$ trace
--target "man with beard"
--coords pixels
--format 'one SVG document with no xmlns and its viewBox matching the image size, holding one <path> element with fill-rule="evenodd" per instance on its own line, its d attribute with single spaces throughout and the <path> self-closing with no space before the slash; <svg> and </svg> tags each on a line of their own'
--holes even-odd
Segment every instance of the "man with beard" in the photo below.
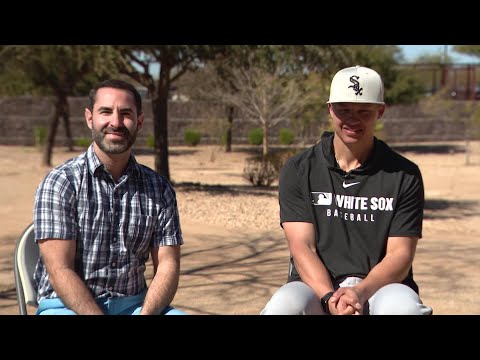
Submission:
<svg viewBox="0 0 480 360">
<path fill-rule="evenodd" d="M 107 80 L 96 85 L 89 93 L 90 105 L 85 110 L 85 119 L 92 132 L 93 142 L 85 153 L 53 169 L 40 184 L 35 195 L 34 216 L 35 240 L 39 245 L 41 255 L 34 276 L 38 289 L 38 314 L 46 315 L 103 314 L 119 315 L 140 314 L 185 314 L 170 306 L 178 287 L 180 263 L 180 246 L 183 242 L 175 193 L 167 179 L 145 166 L 138 164 L 131 152 L 137 133 L 142 127 L 144 119 L 140 94 L 131 84 L 118 80 Z M 154 268 L 154 276 L 148 288 L 144 274 L 150 253 Z"/>
</svg>

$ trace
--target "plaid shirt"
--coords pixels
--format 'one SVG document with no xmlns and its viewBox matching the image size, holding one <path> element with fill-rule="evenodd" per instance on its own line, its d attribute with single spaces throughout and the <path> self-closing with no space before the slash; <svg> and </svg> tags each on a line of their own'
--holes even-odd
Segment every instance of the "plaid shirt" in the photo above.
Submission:
<svg viewBox="0 0 480 360">
<path fill-rule="evenodd" d="M 85 153 L 64 163 L 51 171 L 38 187 L 35 198 L 34 217 L 35 241 L 42 239 L 64 239 L 68 241 L 76 241 L 75 269 L 95 297 L 99 298 L 132 295 L 139 293 L 146 287 L 144 273 L 151 248 L 183 244 L 175 193 L 170 183 L 163 177 L 149 168 L 137 163 L 132 154 L 125 172 L 116 183 L 95 154 L 92 144 Z M 38 286 L 38 300 L 58 297 L 49 281 L 45 266 L 40 258 L 34 276 Z"/>
</svg>

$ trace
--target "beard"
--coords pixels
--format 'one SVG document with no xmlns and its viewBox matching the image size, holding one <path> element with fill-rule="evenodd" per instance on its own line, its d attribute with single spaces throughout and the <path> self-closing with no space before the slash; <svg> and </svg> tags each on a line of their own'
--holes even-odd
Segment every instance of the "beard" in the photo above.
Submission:
<svg viewBox="0 0 480 360">
<path fill-rule="evenodd" d="M 102 130 L 98 130 L 92 127 L 92 136 L 93 140 L 102 151 L 108 154 L 119 154 L 123 153 L 127 151 L 132 147 L 136 140 L 137 132 L 131 134 L 126 127 L 116 128 L 106 128 Z M 123 139 L 110 140 L 106 139 L 105 135 L 112 132 L 121 133 L 124 135 Z"/>
</svg>

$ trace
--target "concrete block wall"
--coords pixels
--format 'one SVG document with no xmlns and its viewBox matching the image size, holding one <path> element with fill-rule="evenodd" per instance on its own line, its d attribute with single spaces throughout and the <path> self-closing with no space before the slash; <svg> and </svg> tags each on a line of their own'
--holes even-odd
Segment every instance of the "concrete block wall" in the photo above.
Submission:
<svg viewBox="0 0 480 360">
<path fill-rule="evenodd" d="M 465 128 L 461 122 L 446 118 L 436 118 L 422 112 L 418 106 L 397 106 L 388 108 L 383 119 L 384 127 L 384 138 L 390 142 L 415 142 L 463 140 L 465 132 Z M 0 98 L 0 145 L 34 145 L 35 141 L 34 137 L 35 127 L 41 126 L 48 127 L 49 120 L 54 114 L 52 99 L 47 97 L 39 97 L 24 96 L 20 97 L 6 97 Z M 211 125 L 213 118 L 226 119 L 224 106 L 193 102 L 169 102 L 169 145 L 183 145 L 183 131 L 188 127 L 192 127 L 203 133 L 201 143 L 218 143 L 218 129 L 206 126 L 209 121 Z M 69 97 L 71 130 L 74 138 L 91 138 L 90 131 L 85 123 L 84 110 L 88 103 L 88 97 Z M 248 130 L 258 126 L 251 122 L 242 120 L 242 114 L 237 114 L 233 124 L 233 144 L 248 144 Z M 145 144 L 148 135 L 153 133 L 153 126 L 151 104 L 150 100 L 145 99 L 143 104 L 146 118 L 144 127 L 138 136 L 137 145 L 141 146 Z M 305 143 L 313 143 L 317 141 L 322 130 L 328 127 L 327 112 L 319 117 L 318 123 L 310 125 L 306 132 L 307 136 Z M 270 144 L 278 144 L 278 130 L 283 127 L 290 127 L 295 133 L 296 129 L 290 123 L 280 123 L 271 130 L 270 137 Z M 65 142 L 65 131 L 61 120 L 56 135 L 56 146 L 63 146 Z"/>
</svg>

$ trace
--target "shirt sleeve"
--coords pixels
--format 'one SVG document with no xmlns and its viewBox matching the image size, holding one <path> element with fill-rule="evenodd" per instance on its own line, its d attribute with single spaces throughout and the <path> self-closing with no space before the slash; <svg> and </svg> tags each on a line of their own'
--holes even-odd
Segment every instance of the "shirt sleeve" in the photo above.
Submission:
<svg viewBox="0 0 480 360">
<path fill-rule="evenodd" d="M 153 247 L 157 247 L 171 245 L 179 245 L 183 244 L 183 238 L 181 230 L 178 210 L 175 191 L 169 182 L 166 180 L 163 192 L 164 206 L 159 215 L 153 243 Z"/>
<path fill-rule="evenodd" d="M 418 166 L 413 174 L 406 174 L 402 186 L 396 211 L 391 224 L 389 236 L 403 236 L 422 237 L 422 232 L 423 214 L 425 201 L 424 196 L 424 189 L 423 180 Z"/>
<path fill-rule="evenodd" d="M 309 203 L 310 200 L 305 198 L 305 194 L 301 187 L 302 183 L 300 177 L 299 170 L 295 162 L 290 159 L 285 164 L 280 172 L 279 183 L 280 224 L 281 225 L 285 222 L 306 222 L 313 223 L 312 219 L 311 212 L 308 206 L 312 204 Z"/>
<path fill-rule="evenodd" d="M 75 204 L 76 200 L 74 187 L 64 171 L 52 170 L 40 184 L 35 194 L 34 211 L 34 218 L 35 240 L 48 239 L 61 239 L 76 240 L 76 208 Z"/>
</svg>

